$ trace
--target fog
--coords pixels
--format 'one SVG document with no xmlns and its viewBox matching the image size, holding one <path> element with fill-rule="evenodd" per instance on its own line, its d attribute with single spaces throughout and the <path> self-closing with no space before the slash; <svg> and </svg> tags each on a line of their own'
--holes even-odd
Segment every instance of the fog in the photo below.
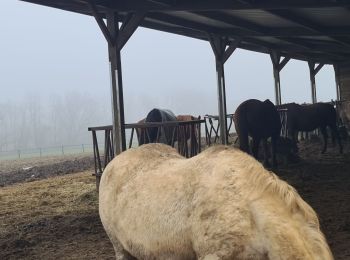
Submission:
<svg viewBox="0 0 350 260">
<path fill-rule="evenodd" d="M 0 35 L 0 151 L 58 145 L 91 143 L 90 133 L 86 129 L 90 126 L 107 125 L 112 123 L 109 70 L 107 51 L 107 44 L 93 17 L 62 11 L 55 9 L 12 0 L 1 0 Z M 122 51 L 122 65 L 124 89 L 125 114 L 126 122 L 131 123 L 140 120 L 154 107 L 171 109 L 175 114 L 190 114 L 194 115 L 217 114 L 217 92 L 214 56 L 208 42 L 155 31 L 147 29 L 139 28 L 131 38 Z M 240 102 L 250 98 L 274 100 L 274 85 L 271 61 L 269 55 L 237 49 L 225 65 L 227 104 L 227 113 L 233 113 Z M 291 60 L 281 72 L 282 102 L 311 102 L 309 71 L 306 62 Z M 334 74 L 332 66 L 326 66 L 317 74 L 317 101 L 329 101 L 336 97 Z"/>
</svg>

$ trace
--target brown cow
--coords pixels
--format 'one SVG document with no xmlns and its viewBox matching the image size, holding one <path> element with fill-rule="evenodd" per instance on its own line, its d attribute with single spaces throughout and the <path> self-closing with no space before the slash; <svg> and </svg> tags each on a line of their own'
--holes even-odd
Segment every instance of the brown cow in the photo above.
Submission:
<svg viewBox="0 0 350 260">
<path fill-rule="evenodd" d="M 324 103 L 318 102 L 320 103 L 301 105 L 294 103 L 289 103 L 278 106 L 280 108 L 287 108 L 287 124 L 288 134 L 291 138 L 296 146 L 297 139 L 296 139 L 298 131 L 303 131 L 308 132 L 319 128 L 322 134 L 324 141 L 322 153 L 325 153 L 327 149 L 328 136 L 327 131 L 327 127 L 329 127 L 331 131 L 333 140 L 337 140 L 339 147 L 339 152 L 342 153 L 343 152 L 343 148 L 337 127 L 337 117 L 335 108 L 332 104 Z"/>
<path fill-rule="evenodd" d="M 187 157 L 192 156 L 197 154 L 199 149 L 198 146 L 198 142 L 197 138 L 200 138 L 198 130 L 196 126 L 192 125 L 187 125 L 179 127 L 179 132 L 178 145 L 181 152 L 181 154 L 185 155 Z M 178 115 L 176 117 L 178 121 L 189 121 L 198 120 L 201 118 L 199 117 L 197 118 L 191 115 Z"/>
<path fill-rule="evenodd" d="M 269 100 L 262 101 L 254 99 L 249 99 L 240 104 L 237 108 L 234 115 L 234 121 L 236 130 L 240 144 L 240 149 L 245 152 L 249 153 L 248 136 L 251 136 L 253 140 L 252 154 L 257 160 L 260 141 L 263 140 L 264 154 L 264 162 L 265 166 L 269 166 L 267 147 L 267 138 L 271 137 L 272 161 L 273 166 L 277 166 L 276 153 L 276 147 L 277 139 L 279 138 L 281 129 L 281 123 L 279 114 L 273 103 Z"/>
</svg>

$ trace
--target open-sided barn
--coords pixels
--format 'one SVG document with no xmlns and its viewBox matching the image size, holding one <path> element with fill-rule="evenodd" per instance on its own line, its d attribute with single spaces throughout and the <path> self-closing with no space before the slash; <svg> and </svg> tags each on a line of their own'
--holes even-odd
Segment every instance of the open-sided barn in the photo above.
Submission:
<svg viewBox="0 0 350 260">
<path fill-rule="evenodd" d="M 24 1 L 88 15 L 94 16 L 108 43 L 112 82 L 114 150 L 117 154 L 126 149 L 123 97 L 123 87 L 121 67 L 120 51 L 137 28 L 139 26 L 209 41 L 212 47 L 216 62 L 218 93 L 218 113 L 221 126 L 226 126 L 226 104 L 224 64 L 237 47 L 249 50 L 270 54 L 273 65 L 275 82 L 276 104 L 281 104 L 280 72 L 290 59 L 297 59 L 307 61 L 309 66 L 312 95 L 312 101 L 317 102 L 315 76 L 324 64 L 332 64 L 335 70 L 337 90 L 337 100 L 350 100 L 350 65 L 349 61 L 350 53 L 350 2 L 345 0 L 285 0 L 281 1 L 271 0 L 256 1 L 250 0 L 207 0 L 203 1 L 191 0 L 47 0 L 22 0 Z M 226 127 L 220 127 L 221 142 L 227 144 Z"/>
</svg>

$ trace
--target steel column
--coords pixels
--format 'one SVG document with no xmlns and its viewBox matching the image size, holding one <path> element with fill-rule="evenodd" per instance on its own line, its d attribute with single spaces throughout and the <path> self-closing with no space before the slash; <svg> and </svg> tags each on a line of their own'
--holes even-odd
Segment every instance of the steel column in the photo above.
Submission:
<svg viewBox="0 0 350 260">
<path fill-rule="evenodd" d="M 120 51 L 115 44 L 119 34 L 118 15 L 115 11 L 108 11 L 106 16 L 107 18 L 107 27 L 109 32 L 111 36 L 114 41 L 108 43 L 109 62 L 110 68 L 111 87 L 112 99 L 112 106 L 113 128 L 113 136 L 114 134 L 113 144 L 115 155 L 117 155 L 126 149 L 125 128 L 124 112 L 123 93 L 122 73 L 121 66 L 121 60 Z"/>
<path fill-rule="evenodd" d="M 333 64 L 334 71 L 335 75 L 336 91 L 336 95 L 337 101 L 340 101 L 341 99 L 341 84 L 339 76 L 339 66 L 337 64 Z"/>
<path fill-rule="evenodd" d="M 308 63 L 310 75 L 311 91 L 311 96 L 312 102 L 313 104 L 317 102 L 316 93 L 316 86 L 314 70 L 315 63 L 309 61 Z"/>
<path fill-rule="evenodd" d="M 320 63 L 315 69 L 315 62 L 311 61 L 308 61 L 309 70 L 310 74 L 311 91 L 311 95 L 312 103 L 317 103 L 316 88 L 316 84 L 315 77 L 316 75 L 320 70 L 323 66 L 325 64 Z"/>
<path fill-rule="evenodd" d="M 218 97 L 218 107 L 219 115 L 220 133 L 221 143 L 226 145 L 228 143 L 227 128 L 227 123 L 226 116 L 227 118 L 226 100 L 225 81 L 224 70 L 224 66 L 223 62 L 217 59 L 216 60 L 216 71 L 217 77 Z"/>
<path fill-rule="evenodd" d="M 218 98 L 219 126 L 220 124 L 220 138 L 222 144 L 227 145 L 228 143 L 227 117 L 226 100 L 225 81 L 224 68 L 224 64 L 232 54 L 240 42 L 240 38 L 232 42 L 229 42 L 224 38 L 212 35 L 209 35 L 209 40 L 213 51 L 215 56 L 216 72 L 217 76 Z M 227 45 L 229 47 L 226 49 Z"/>
<path fill-rule="evenodd" d="M 271 51 L 270 53 L 270 57 L 273 65 L 273 71 L 275 86 L 275 103 L 276 105 L 280 105 L 282 104 L 281 99 L 281 93 L 280 76 L 280 72 L 290 59 L 289 57 L 285 57 L 282 61 L 280 61 L 281 57 L 280 54 L 275 51 Z"/>
<path fill-rule="evenodd" d="M 280 77 L 280 73 L 278 69 L 274 65 L 273 67 L 273 71 L 275 86 L 275 103 L 276 105 L 280 105 L 282 104 L 281 99 L 281 94 Z"/>
<path fill-rule="evenodd" d="M 271 51 L 270 56 L 272 63 L 273 67 L 273 71 L 275 90 L 275 104 L 277 105 L 281 105 L 281 96 L 280 81 L 280 77 L 279 72 L 278 65 L 280 61 L 280 56 L 275 51 Z"/>
</svg>

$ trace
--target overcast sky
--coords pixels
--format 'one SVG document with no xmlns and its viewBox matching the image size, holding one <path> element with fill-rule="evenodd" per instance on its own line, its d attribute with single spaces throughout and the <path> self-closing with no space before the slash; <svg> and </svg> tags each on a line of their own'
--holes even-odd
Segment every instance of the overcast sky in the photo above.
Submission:
<svg viewBox="0 0 350 260">
<path fill-rule="evenodd" d="M 13 0 L 0 0 L 0 15 L 0 85 L 1 91 L 0 102 L 19 102 L 29 95 L 38 97 L 42 100 L 48 100 L 56 94 L 87 93 L 104 103 L 109 114 L 111 110 L 109 72 L 106 42 L 93 17 L 73 13 Z M 150 109 L 155 107 L 171 109 L 175 114 L 191 114 L 196 115 L 217 114 L 217 92 L 214 56 L 208 42 L 188 38 L 147 29 L 139 28 L 131 38 L 122 51 L 122 63 L 126 122 L 134 122 L 144 117 Z M 225 66 L 227 101 L 227 112 L 232 114 L 240 102 L 250 98 L 275 100 L 272 67 L 269 55 L 240 50 L 234 52 Z M 291 60 L 281 72 L 282 102 L 311 102 L 309 71 L 306 62 Z M 318 101 L 329 101 L 336 98 L 333 67 L 325 66 L 316 77 Z"/>
</svg>

